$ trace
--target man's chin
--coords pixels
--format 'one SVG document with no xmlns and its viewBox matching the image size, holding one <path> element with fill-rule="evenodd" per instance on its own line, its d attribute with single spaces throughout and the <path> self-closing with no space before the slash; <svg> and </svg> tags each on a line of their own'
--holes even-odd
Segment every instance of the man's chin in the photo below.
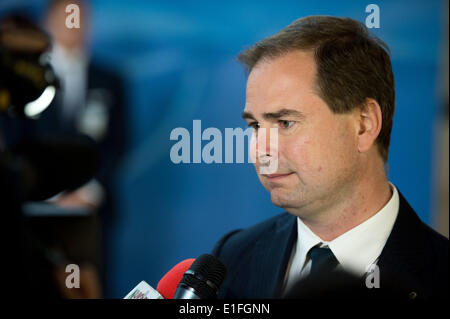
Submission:
<svg viewBox="0 0 450 319">
<path fill-rule="evenodd" d="M 271 196 L 271 200 L 274 205 L 285 209 L 288 208 L 292 208 L 294 205 L 295 201 L 295 197 L 292 193 L 280 188 L 275 188 L 270 191 Z"/>
</svg>

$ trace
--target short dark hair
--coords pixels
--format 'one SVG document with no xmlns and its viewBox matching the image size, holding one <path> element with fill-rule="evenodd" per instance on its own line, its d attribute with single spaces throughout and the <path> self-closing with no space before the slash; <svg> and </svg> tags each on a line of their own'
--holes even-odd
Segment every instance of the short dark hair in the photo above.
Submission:
<svg viewBox="0 0 450 319">
<path fill-rule="evenodd" d="M 381 40 L 370 33 L 363 23 L 349 18 L 343 18 L 328 16 L 308 16 L 295 21 L 276 34 L 260 41 L 239 54 L 238 59 L 250 72 L 259 61 L 276 58 L 295 50 L 312 51 L 317 67 L 317 90 L 319 95 L 334 113 L 343 113 L 348 112 L 357 107 L 363 107 L 367 98 L 372 98 L 379 103 L 382 114 L 382 127 L 377 140 L 378 149 L 384 161 L 387 162 L 389 145 L 395 107 L 395 96 L 394 79 L 388 46 Z"/>
</svg>

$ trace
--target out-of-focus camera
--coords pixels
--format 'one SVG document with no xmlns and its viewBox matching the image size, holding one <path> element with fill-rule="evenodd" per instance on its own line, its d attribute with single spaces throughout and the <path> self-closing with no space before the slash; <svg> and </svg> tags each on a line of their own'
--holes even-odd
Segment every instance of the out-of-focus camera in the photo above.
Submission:
<svg viewBox="0 0 450 319">
<path fill-rule="evenodd" d="M 0 111 L 14 117 L 24 117 L 35 118 L 49 106 L 55 95 L 58 84 L 57 78 L 50 64 L 47 52 L 50 48 L 51 42 L 46 33 L 37 27 L 26 18 L 16 15 L 14 15 L 0 20 Z"/>
</svg>

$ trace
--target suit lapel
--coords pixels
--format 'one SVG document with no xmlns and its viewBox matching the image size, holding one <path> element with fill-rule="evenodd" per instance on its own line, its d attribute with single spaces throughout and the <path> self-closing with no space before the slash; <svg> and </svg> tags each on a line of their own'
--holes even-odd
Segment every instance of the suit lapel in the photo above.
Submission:
<svg viewBox="0 0 450 319">
<path fill-rule="evenodd" d="M 400 201 L 400 206 L 398 215 L 393 228 L 379 259 L 378 264 L 380 268 L 380 278 L 383 282 L 383 276 L 387 277 L 393 287 L 401 291 L 405 288 L 409 290 L 418 289 L 417 274 L 423 267 L 426 261 L 428 252 L 425 245 L 426 241 L 423 237 L 423 225 L 419 218 L 399 191 Z"/>
<path fill-rule="evenodd" d="M 273 231 L 259 239 L 256 243 L 256 251 L 251 260 L 250 268 L 252 271 L 250 275 L 248 287 L 253 291 L 254 298 L 271 298 L 275 297 L 279 294 L 292 249 L 297 236 L 296 227 L 296 217 L 291 215 L 286 215 L 285 218 L 280 219 L 275 223 Z"/>
</svg>

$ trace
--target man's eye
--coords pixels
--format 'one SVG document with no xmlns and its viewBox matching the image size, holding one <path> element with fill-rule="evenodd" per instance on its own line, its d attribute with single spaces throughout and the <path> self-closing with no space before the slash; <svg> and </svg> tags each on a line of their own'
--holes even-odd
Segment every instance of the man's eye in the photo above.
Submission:
<svg viewBox="0 0 450 319">
<path fill-rule="evenodd" d="M 277 123 L 279 123 L 279 127 L 285 129 L 291 128 L 294 125 L 294 121 L 282 120 L 281 120 Z"/>
<path fill-rule="evenodd" d="M 251 127 L 256 130 L 259 128 L 259 123 L 257 122 L 252 122 L 247 124 L 249 125 L 247 126 Z"/>
</svg>

